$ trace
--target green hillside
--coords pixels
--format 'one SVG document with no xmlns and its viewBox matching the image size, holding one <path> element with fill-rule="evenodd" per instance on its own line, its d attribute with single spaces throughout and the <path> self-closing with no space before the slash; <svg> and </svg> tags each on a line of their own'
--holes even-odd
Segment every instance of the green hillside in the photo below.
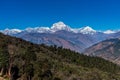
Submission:
<svg viewBox="0 0 120 80">
<path fill-rule="evenodd" d="M 98 57 L 91 57 L 83 55 L 67 49 L 63 49 L 62 47 L 50 46 L 49 47 L 44 45 L 44 44 L 39 45 L 33 44 L 29 42 L 25 41 L 21 39 L 15 38 L 1 34 L 0 35 L 0 76 L 5 79 L 8 80 L 120 80 L 120 67 L 118 66 L 117 65 Z"/>
</svg>

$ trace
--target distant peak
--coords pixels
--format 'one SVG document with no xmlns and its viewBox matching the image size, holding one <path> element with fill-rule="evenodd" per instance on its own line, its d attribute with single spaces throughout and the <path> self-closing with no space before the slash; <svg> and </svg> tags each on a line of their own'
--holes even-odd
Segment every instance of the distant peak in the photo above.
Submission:
<svg viewBox="0 0 120 80">
<path fill-rule="evenodd" d="M 83 27 L 82 29 L 90 31 L 96 31 L 94 29 L 89 26 L 85 26 L 87 27 Z"/>
<path fill-rule="evenodd" d="M 58 24 L 65 25 L 65 23 L 61 21 L 55 23 L 53 24 Z"/>
<path fill-rule="evenodd" d="M 115 31 L 109 30 L 103 32 L 106 34 L 110 34 L 115 33 Z"/>
<path fill-rule="evenodd" d="M 80 28 L 79 32 L 83 33 L 84 34 L 92 34 L 96 33 L 96 30 L 95 30 L 89 26 L 85 26 L 87 27 Z"/>
<path fill-rule="evenodd" d="M 7 28 L 3 31 L 8 31 L 17 32 L 21 32 L 23 30 L 17 29 L 11 29 Z"/>
<path fill-rule="evenodd" d="M 66 24 L 65 24 L 61 21 L 58 22 L 53 24 L 51 28 L 51 29 L 56 28 L 63 28 L 67 26 Z"/>
<path fill-rule="evenodd" d="M 6 28 L 5 30 L 1 30 L 0 32 L 1 32 L 7 35 L 16 34 L 22 32 L 22 30 L 18 29 L 10 29 Z"/>
<path fill-rule="evenodd" d="M 71 30 L 69 26 L 65 24 L 61 21 L 58 22 L 53 24 L 51 28 L 53 31 L 54 32 L 61 30 L 71 31 L 69 30 Z"/>
</svg>

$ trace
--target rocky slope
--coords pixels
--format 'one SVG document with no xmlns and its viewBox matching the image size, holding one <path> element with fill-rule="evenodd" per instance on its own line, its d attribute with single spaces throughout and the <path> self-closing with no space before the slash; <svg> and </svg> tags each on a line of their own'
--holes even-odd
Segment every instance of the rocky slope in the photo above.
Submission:
<svg viewBox="0 0 120 80">
<path fill-rule="evenodd" d="M 85 54 L 87 55 L 98 56 L 111 61 L 120 65 L 120 39 L 118 38 L 114 38 L 116 39 L 109 39 L 96 44 L 92 46 L 85 50 Z"/>
</svg>

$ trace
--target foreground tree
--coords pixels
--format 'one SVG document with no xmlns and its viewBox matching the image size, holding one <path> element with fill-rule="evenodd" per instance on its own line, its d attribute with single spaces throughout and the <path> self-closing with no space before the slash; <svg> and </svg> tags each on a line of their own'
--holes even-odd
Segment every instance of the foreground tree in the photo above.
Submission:
<svg viewBox="0 0 120 80">
<path fill-rule="evenodd" d="M 9 66 L 9 54 L 7 50 L 5 49 L 0 48 L 0 75 L 2 76 L 6 74 L 7 74 L 7 70 Z"/>
</svg>

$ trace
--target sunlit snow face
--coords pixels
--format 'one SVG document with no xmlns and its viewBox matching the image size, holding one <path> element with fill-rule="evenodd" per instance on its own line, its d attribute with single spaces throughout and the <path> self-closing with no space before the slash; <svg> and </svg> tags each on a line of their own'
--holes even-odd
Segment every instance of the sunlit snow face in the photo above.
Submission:
<svg viewBox="0 0 120 80">
<path fill-rule="evenodd" d="M 60 21 L 61 22 L 54 23 L 52 27 L 51 28 L 52 31 L 55 32 L 60 30 L 64 30 L 69 31 L 71 30 L 69 26 Z"/>
<path fill-rule="evenodd" d="M 106 34 L 110 34 L 115 33 L 115 31 L 109 30 L 103 32 Z"/>
</svg>

